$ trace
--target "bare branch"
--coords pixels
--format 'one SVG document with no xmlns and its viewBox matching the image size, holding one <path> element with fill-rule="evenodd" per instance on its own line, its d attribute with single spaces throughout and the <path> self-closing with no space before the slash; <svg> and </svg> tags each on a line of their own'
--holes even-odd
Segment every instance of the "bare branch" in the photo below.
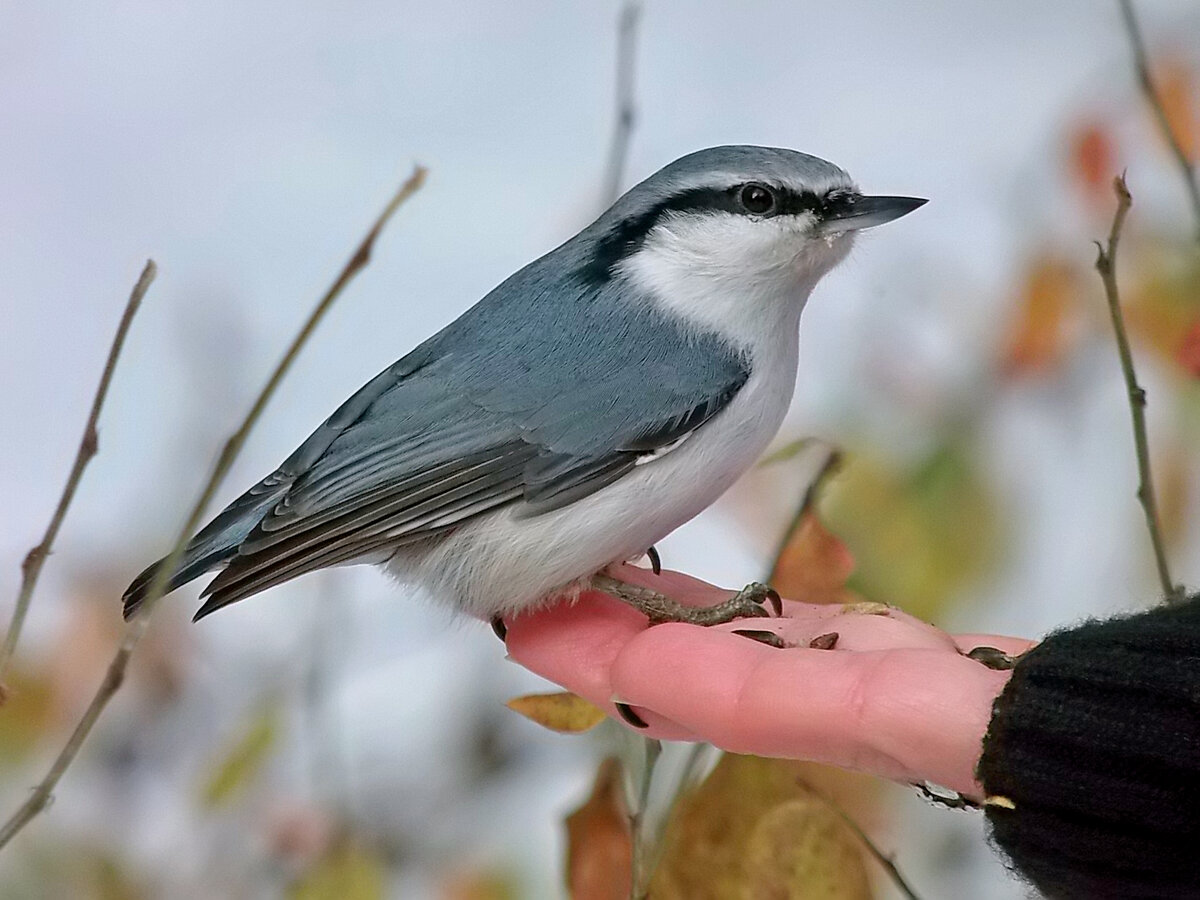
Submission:
<svg viewBox="0 0 1200 900">
<path fill-rule="evenodd" d="M 1183 148 L 1180 140 L 1173 128 L 1152 79 L 1147 55 L 1134 10 L 1132 0 L 1120 0 L 1120 7 L 1125 27 L 1133 54 L 1135 70 L 1141 90 L 1152 111 L 1162 135 L 1174 157 L 1185 182 L 1186 189 L 1196 221 L 1197 239 L 1200 240 L 1200 185 L 1197 181 L 1195 168 Z"/>
<path fill-rule="evenodd" d="M 300 329 L 258 396 L 239 428 L 226 442 L 213 470 L 191 510 L 171 552 L 161 567 L 136 617 L 127 625 L 118 649 L 99 688 L 45 777 L 35 786 L 27 800 L 0 829 L 0 849 L 47 805 L 58 782 L 75 758 L 106 705 L 122 684 L 132 653 L 148 627 L 151 612 L 164 592 L 169 576 L 190 537 L 195 532 L 208 505 L 284 376 L 323 316 L 357 273 L 368 263 L 376 239 L 393 214 L 423 183 L 426 173 L 424 168 L 418 166 L 380 214 L 339 275 Z"/>
<path fill-rule="evenodd" d="M 616 81 L 617 113 L 605 176 L 603 202 L 606 207 L 616 200 L 620 194 L 628 152 L 636 116 L 635 99 L 635 69 L 638 26 L 641 14 L 641 3 L 637 0 L 626 0 L 619 12 Z"/>
<path fill-rule="evenodd" d="M 158 270 L 153 260 L 148 260 L 132 290 L 121 317 L 97 387 L 77 454 L 62 493 L 41 542 L 29 551 L 22 564 L 22 579 L 13 612 L 0 654 L 0 685 L 2 685 L 22 630 L 42 568 L 49 554 L 87 466 L 98 451 L 98 420 L 125 340 L 134 317 Z"/>
<path fill-rule="evenodd" d="M 1116 274 L 1116 253 L 1126 217 L 1133 202 L 1123 175 L 1114 179 L 1113 185 L 1117 200 L 1117 207 L 1106 245 L 1099 245 L 1095 266 L 1103 282 L 1127 390 L 1131 413 L 1139 478 L 1137 496 L 1143 508 L 1154 552 L 1159 580 L 1167 602 L 1178 602 L 1184 598 L 1184 589 L 1171 579 L 1152 478 L 1145 417 L 1146 392 L 1138 383 L 1121 307 Z"/>
</svg>

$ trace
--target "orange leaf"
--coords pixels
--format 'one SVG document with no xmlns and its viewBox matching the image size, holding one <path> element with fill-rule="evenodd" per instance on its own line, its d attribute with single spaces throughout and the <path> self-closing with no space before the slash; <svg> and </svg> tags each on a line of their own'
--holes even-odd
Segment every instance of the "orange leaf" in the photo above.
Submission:
<svg viewBox="0 0 1200 900">
<path fill-rule="evenodd" d="M 1177 359 L 1186 371 L 1193 377 L 1200 378 L 1200 318 L 1191 325 L 1179 347 L 1177 354 Z"/>
<path fill-rule="evenodd" d="M 1078 287 L 1075 271 L 1062 261 L 1047 256 L 1035 261 L 1027 273 L 1015 320 L 1007 338 L 1004 359 L 1007 369 L 1017 373 L 1044 372 L 1055 367 L 1062 359 L 1066 351 L 1068 317 L 1076 303 Z"/>
<path fill-rule="evenodd" d="M 788 537 L 777 559 L 768 582 L 785 597 L 812 603 L 844 602 L 844 586 L 854 569 L 854 559 L 846 545 L 825 527 L 812 509 L 803 512 Z"/>
<path fill-rule="evenodd" d="M 1073 134 L 1071 140 L 1071 169 L 1091 195 L 1102 197 L 1107 202 L 1111 200 L 1111 181 L 1115 168 L 1115 154 L 1112 137 L 1106 127 L 1094 122 L 1089 122 L 1081 125 Z"/>
<path fill-rule="evenodd" d="M 1182 60 L 1176 58 L 1165 61 L 1161 66 L 1156 82 L 1160 102 L 1174 136 L 1186 157 L 1191 160 L 1196 160 L 1197 138 L 1197 121 L 1193 102 L 1192 73 Z"/>
<path fill-rule="evenodd" d="M 567 878 L 569 895 L 574 900 L 626 900 L 631 889 L 632 846 L 628 824 L 628 815 L 622 798 L 620 765 L 615 758 L 607 758 L 600 764 L 591 795 L 585 803 L 566 818 L 568 843 L 567 858 Z"/>
</svg>

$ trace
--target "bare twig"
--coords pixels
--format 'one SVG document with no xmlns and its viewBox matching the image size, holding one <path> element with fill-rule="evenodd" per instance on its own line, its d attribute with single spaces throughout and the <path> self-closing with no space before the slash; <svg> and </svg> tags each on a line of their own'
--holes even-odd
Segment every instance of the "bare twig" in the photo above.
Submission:
<svg viewBox="0 0 1200 900">
<path fill-rule="evenodd" d="M 1095 265 L 1104 286 L 1130 405 L 1139 478 L 1137 496 L 1143 508 L 1155 556 L 1158 575 L 1167 602 L 1177 602 L 1184 597 L 1183 588 L 1171 579 L 1152 478 L 1145 417 L 1146 392 L 1138 383 L 1121 307 L 1116 274 L 1116 252 L 1126 217 L 1133 202 L 1123 175 L 1114 179 L 1113 186 L 1118 202 L 1106 246 L 1097 242 L 1098 253 Z"/>
<path fill-rule="evenodd" d="M 1164 139 L 1174 157 L 1185 182 L 1186 189 L 1196 221 L 1197 239 L 1200 240 L 1200 185 L 1197 181 L 1195 169 L 1173 128 L 1151 76 L 1149 61 L 1131 0 L 1120 0 L 1120 8 L 1133 55 L 1138 82 L 1147 102 L 1151 109 Z"/>
<path fill-rule="evenodd" d="M 892 857 L 882 852 L 856 821 L 835 802 L 801 778 L 797 778 L 798 785 L 815 797 L 840 818 L 866 848 L 870 854 L 886 871 L 896 886 L 908 900 L 920 900 L 919 896 L 908 883 L 899 870 Z"/>
<path fill-rule="evenodd" d="M 117 652 L 111 661 L 99 688 L 45 777 L 35 786 L 27 800 L 0 829 L 0 849 L 47 805 L 59 780 L 73 761 L 106 705 L 122 684 L 131 655 L 148 627 L 151 612 L 165 590 L 169 577 L 187 542 L 198 526 L 207 507 L 276 389 L 322 317 L 357 273 L 369 262 L 374 243 L 385 225 L 400 205 L 420 188 L 427 170 L 418 166 L 381 213 L 339 275 L 302 326 L 256 399 L 241 425 L 226 442 L 211 473 L 182 528 L 171 552 L 159 570 L 136 617 L 127 625 Z"/>
<path fill-rule="evenodd" d="M 649 890 L 656 863 L 655 847 L 651 846 L 653 836 L 646 833 L 646 817 L 655 767 L 661 755 L 662 747 L 660 740 L 645 738 L 644 743 L 644 758 L 638 785 L 638 792 L 630 809 L 629 818 L 632 847 L 631 898 L 641 900 L 649 897 Z"/>
<path fill-rule="evenodd" d="M 768 583 L 773 574 L 778 570 L 781 559 L 792 537 L 808 515 L 813 513 L 824 489 L 833 475 L 837 473 L 843 462 L 843 454 L 840 448 L 834 445 L 827 445 L 825 458 L 806 489 L 799 507 L 785 530 L 772 558 L 773 562 L 768 577 Z M 803 439 L 810 442 L 814 439 Z"/>
<path fill-rule="evenodd" d="M 22 564 L 22 579 L 16 602 L 0 655 L 0 685 L 3 682 L 21 633 L 41 571 L 55 540 L 87 466 L 98 451 L 98 420 L 125 340 L 134 317 L 157 272 L 154 260 L 148 260 L 132 290 L 121 317 L 99 381 L 76 456 L 62 493 L 41 542 L 29 551 Z"/>
<path fill-rule="evenodd" d="M 637 35 L 641 9 L 640 0 L 626 0 L 620 11 L 618 29 L 616 84 L 617 113 L 604 181 L 603 206 L 609 206 L 620 194 L 628 152 L 636 116 L 635 99 L 635 70 Z"/>
</svg>

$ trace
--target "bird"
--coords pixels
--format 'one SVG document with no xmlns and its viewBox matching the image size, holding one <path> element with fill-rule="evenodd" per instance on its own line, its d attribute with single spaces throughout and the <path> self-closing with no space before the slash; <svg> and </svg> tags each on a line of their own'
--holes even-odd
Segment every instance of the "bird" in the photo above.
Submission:
<svg viewBox="0 0 1200 900">
<path fill-rule="evenodd" d="M 143 570 L 123 595 L 124 617 L 134 617 L 158 579 L 168 592 L 213 571 L 194 620 L 303 574 L 332 566 L 367 563 L 453 607 L 501 627 L 503 619 L 592 587 L 631 604 L 651 619 L 708 625 L 761 614 L 779 598 L 768 586 L 753 582 L 716 607 L 685 607 L 662 593 L 620 581 L 618 564 L 635 559 L 716 500 L 760 456 L 783 422 L 797 380 L 800 314 L 818 281 L 846 257 L 858 232 L 905 215 L 927 202 L 914 197 L 865 195 L 843 169 L 818 157 L 783 148 L 731 144 L 685 154 L 633 187 L 581 232 L 509 277 L 455 320 L 363 385 L 272 472 L 227 506 L 189 541 L 173 570 L 160 577 L 166 558 Z"/>
</svg>

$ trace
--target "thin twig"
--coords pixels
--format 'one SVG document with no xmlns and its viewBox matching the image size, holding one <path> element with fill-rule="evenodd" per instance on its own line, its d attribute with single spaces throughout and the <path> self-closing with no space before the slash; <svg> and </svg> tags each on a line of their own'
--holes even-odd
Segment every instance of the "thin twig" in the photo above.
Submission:
<svg viewBox="0 0 1200 900">
<path fill-rule="evenodd" d="M 98 451 L 98 420 L 125 340 L 134 317 L 158 270 L 153 260 L 148 260 L 132 290 L 121 317 L 99 381 L 76 456 L 62 493 L 41 542 L 29 551 L 22 564 L 22 579 L 14 609 L 0 654 L 0 685 L 2 685 L 22 630 L 39 577 L 87 466 Z M 0 701 L 4 695 L 0 687 Z"/>
<path fill-rule="evenodd" d="M 632 900 L 643 900 L 649 896 L 649 888 L 654 872 L 654 854 L 649 837 L 646 833 L 646 815 L 655 768 L 661 755 L 662 747 L 660 740 L 645 738 L 644 743 L 644 756 L 635 807 L 630 809 L 629 818 L 632 850 L 631 893 Z"/>
<path fill-rule="evenodd" d="M 797 778 L 798 785 L 815 797 L 839 817 L 856 836 L 874 858 L 886 871 L 899 890 L 910 900 L 920 900 L 919 896 L 908 883 L 899 870 L 892 857 L 882 852 L 856 821 L 835 802 L 801 778 Z"/>
<path fill-rule="evenodd" d="M 636 0 L 626 0 L 621 9 L 618 21 L 616 87 L 617 112 L 604 182 L 603 205 L 607 207 L 620 196 L 629 148 L 636 117 L 635 96 L 635 69 L 638 26 L 641 13 L 641 3 Z"/>
<path fill-rule="evenodd" d="M 808 485 L 803 496 L 802 501 L 784 532 L 772 558 L 772 565 L 767 577 L 768 583 L 778 568 L 782 557 L 792 537 L 808 515 L 813 513 L 824 489 L 833 475 L 837 473 L 843 462 L 843 454 L 840 448 L 830 444 L 826 450 L 826 457 Z"/>
<path fill-rule="evenodd" d="M 1117 206 L 1106 247 L 1097 242 L 1098 253 L 1095 265 L 1104 286 L 1130 405 L 1139 477 L 1137 496 L 1143 508 L 1155 556 L 1157 572 L 1167 602 L 1183 600 L 1184 589 L 1174 582 L 1170 574 L 1153 485 L 1145 419 L 1146 392 L 1138 383 L 1121 307 L 1116 275 L 1116 254 L 1123 226 L 1132 201 L 1123 175 L 1114 179 L 1113 185 L 1117 200 Z"/>
<path fill-rule="evenodd" d="M 427 172 L 418 166 L 382 212 L 330 288 L 318 303 L 295 337 L 238 429 L 226 442 L 213 470 L 191 510 L 170 554 L 160 568 L 136 617 L 127 625 L 117 652 L 110 663 L 102 683 L 45 777 L 35 786 L 27 800 L 0 829 L 0 849 L 47 805 L 57 784 L 78 753 L 104 708 L 123 682 L 131 655 L 148 627 L 151 612 L 165 590 L 169 575 L 177 563 L 190 536 L 194 533 L 208 505 L 285 374 L 322 317 L 352 279 L 369 261 L 375 240 L 398 207 L 419 189 Z"/>
<path fill-rule="evenodd" d="M 1197 239 L 1200 240 L 1200 185 L 1197 181 L 1196 171 L 1173 128 L 1151 76 L 1149 61 L 1131 0 L 1120 0 L 1120 7 L 1133 55 L 1137 78 L 1143 94 L 1154 115 L 1159 128 L 1182 174 L 1196 221 Z"/>
</svg>

